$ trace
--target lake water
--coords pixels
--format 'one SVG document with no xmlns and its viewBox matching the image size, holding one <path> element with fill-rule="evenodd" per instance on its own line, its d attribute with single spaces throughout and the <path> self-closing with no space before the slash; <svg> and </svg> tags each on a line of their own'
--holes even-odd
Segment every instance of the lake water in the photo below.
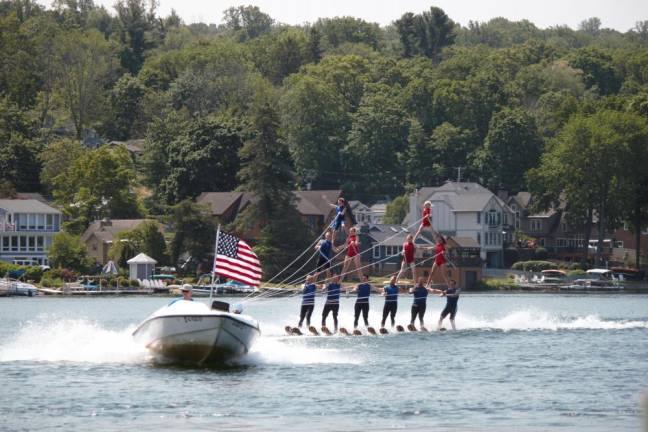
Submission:
<svg viewBox="0 0 648 432">
<path fill-rule="evenodd" d="M 289 337 L 282 334 L 285 323 L 297 324 L 299 298 L 260 300 L 246 304 L 246 312 L 259 319 L 263 334 L 248 357 L 228 366 L 217 368 L 194 368 L 157 365 L 129 336 L 139 322 L 170 299 L 157 297 L 86 298 L 0 298 L 0 431 L 40 430 L 81 431 L 235 430 L 240 431 L 310 430 L 338 431 L 425 430 L 514 431 L 633 431 L 642 429 L 641 398 L 648 389 L 648 295 L 562 295 L 514 294 L 466 294 L 460 298 L 456 332 L 414 333 L 359 337 Z M 432 328 L 445 301 L 433 296 L 428 301 L 427 323 Z M 342 298 L 341 325 L 352 325 L 352 298 Z M 397 322 L 408 324 L 411 299 L 401 296 Z M 369 321 L 377 327 L 383 299 L 374 297 Z M 318 297 L 313 319 L 319 327 L 322 299 Z"/>
</svg>

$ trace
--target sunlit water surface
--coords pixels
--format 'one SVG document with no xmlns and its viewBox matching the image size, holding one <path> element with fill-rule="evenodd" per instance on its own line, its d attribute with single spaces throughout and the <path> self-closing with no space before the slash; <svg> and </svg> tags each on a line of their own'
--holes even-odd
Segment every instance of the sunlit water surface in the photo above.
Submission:
<svg viewBox="0 0 648 432">
<path fill-rule="evenodd" d="M 273 431 L 278 430 L 374 431 L 378 430 L 563 431 L 607 431 L 640 430 L 642 422 L 641 397 L 648 388 L 648 295 L 588 295 L 466 294 L 459 300 L 458 331 L 359 337 L 287 337 L 282 326 L 296 323 L 300 300 L 293 298 L 262 300 L 246 304 L 246 312 L 259 320 L 263 334 L 250 355 L 234 363 L 214 369 L 156 365 L 145 350 L 133 342 L 130 335 L 139 322 L 170 299 L 157 297 L 85 298 L 0 298 L 0 430 L 118 431 L 199 430 Z M 432 328 L 445 301 L 433 296 L 428 302 L 427 321 Z M 351 325 L 353 298 L 344 298 L 341 307 L 341 325 Z M 398 323 L 408 324 L 411 298 L 400 299 Z M 383 299 L 373 298 L 370 321 L 377 326 Z M 322 298 L 318 300 L 313 318 L 318 326 Z"/>
</svg>

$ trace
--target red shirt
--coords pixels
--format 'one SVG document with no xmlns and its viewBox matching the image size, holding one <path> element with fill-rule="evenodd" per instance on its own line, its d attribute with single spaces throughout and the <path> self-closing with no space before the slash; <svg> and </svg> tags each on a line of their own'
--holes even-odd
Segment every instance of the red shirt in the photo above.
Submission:
<svg viewBox="0 0 648 432">
<path fill-rule="evenodd" d="M 414 260 L 415 246 L 413 242 L 406 242 L 403 244 L 404 258 L 406 263 L 409 264 L 413 262 L 414 262 Z"/>
<path fill-rule="evenodd" d="M 357 240 L 357 236 L 354 235 L 350 235 L 347 240 L 347 256 L 349 257 L 353 257 L 359 254 L 357 243 L 356 245 Z"/>
<path fill-rule="evenodd" d="M 445 252 L 445 244 L 444 244 L 440 242 L 436 244 L 435 249 L 435 263 L 438 265 L 444 264 L 446 261 L 444 254 Z"/>
<path fill-rule="evenodd" d="M 431 226 L 430 218 L 431 214 L 431 208 L 423 208 L 423 218 L 422 220 L 423 226 Z"/>
</svg>

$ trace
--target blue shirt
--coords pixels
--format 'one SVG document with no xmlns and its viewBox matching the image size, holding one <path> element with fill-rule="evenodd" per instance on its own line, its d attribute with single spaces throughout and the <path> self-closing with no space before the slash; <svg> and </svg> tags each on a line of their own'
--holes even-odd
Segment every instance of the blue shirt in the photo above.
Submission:
<svg viewBox="0 0 648 432">
<path fill-rule="evenodd" d="M 336 208 L 336 219 L 341 219 L 344 217 L 343 212 L 345 208 L 345 206 L 337 205 Z"/>
<path fill-rule="evenodd" d="M 414 295 L 413 304 L 416 305 L 422 306 L 426 305 L 426 301 L 427 299 L 428 293 L 427 289 L 423 286 L 416 286 L 413 291 L 413 297 Z"/>
<path fill-rule="evenodd" d="M 385 298 L 385 303 L 388 303 L 397 302 L 398 298 L 399 287 L 395 285 L 390 285 L 383 288 L 386 295 Z"/>
<path fill-rule="evenodd" d="M 327 295 L 326 304 L 339 304 L 340 290 L 340 284 L 331 283 L 327 285 Z"/>
<path fill-rule="evenodd" d="M 371 293 L 371 285 L 368 283 L 362 283 L 357 286 L 357 298 L 356 303 L 359 304 L 368 304 L 369 302 L 369 297 Z"/>
<path fill-rule="evenodd" d="M 316 285 L 314 284 L 305 284 L 302 293 L 303 294 L 302 301 L 302 305 L 314 305 L 315 303 Z"/>
<path fill-rule="evenodd" d="M 320 241 L 319 250 L 320 255 L 325 258 L 330 260 L 331 254 L 332 245 L 331 241 L 324 239 Z"/>
</svg>

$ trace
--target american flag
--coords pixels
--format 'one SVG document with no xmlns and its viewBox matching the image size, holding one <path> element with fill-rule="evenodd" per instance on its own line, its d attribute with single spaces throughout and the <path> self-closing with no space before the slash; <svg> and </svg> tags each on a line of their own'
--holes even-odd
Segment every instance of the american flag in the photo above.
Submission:
<svg viewBox="0 0 648 432">
<path fill-rule="evenodd" d="M 220 232 L 218 236 L 218 243 L 216 247 L 216 255 L 214 265 L 214 272 L 233 280 L 255 286 L 259 285 L 262 274 L 262 271 L 259 259 L 248 244 L 234 236 L 226 233 Z"/>
</svg>

